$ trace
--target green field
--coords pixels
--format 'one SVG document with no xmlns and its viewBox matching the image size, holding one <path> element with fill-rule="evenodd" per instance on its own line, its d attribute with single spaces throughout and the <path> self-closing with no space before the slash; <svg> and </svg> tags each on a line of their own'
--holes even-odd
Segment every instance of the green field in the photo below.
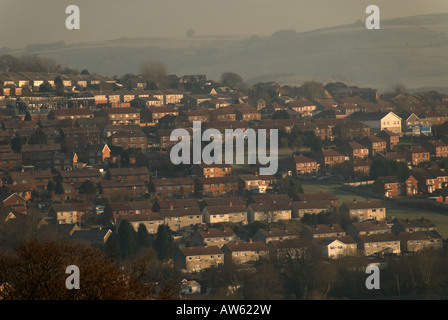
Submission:
<svg viewBox="0 0 448 320">
<path fill-rule="evenodd" d="M 439 211 L 426 209 L 422 209 L 403 206 L 394 201 L 384 201 L 386 208 L 386 216 L 388 217 L 402 219 L 418 219 L 424 217 L 432 220 L 436 224 L 438 232 L 445 238 L 448 238 L 448 212 Z M 347 202 L 353 201 L 355 198 L 359 200 L 367 198 L 344 189 L 342 185 L 334 182 L 318 181 L 301 181 L 305 193 L 330 192 L 334 193 L 340 200 L 340 204 Z"/>
</svg>

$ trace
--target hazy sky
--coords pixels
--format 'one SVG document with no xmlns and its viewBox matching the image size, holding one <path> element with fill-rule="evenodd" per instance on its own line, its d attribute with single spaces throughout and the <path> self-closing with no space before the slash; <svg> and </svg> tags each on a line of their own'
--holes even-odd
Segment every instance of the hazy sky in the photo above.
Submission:
<svg viewBox="0 0 448 320">
<path fill-rule="evenodd" d="M 125 0 L 0 0 L 0 47 L 20 48 L 28 44 L 63 41 L 67 43 L 114 39 L 122 37 L 169 36 L 185 36 L 186 29 L 193 28 L 197 35 L 222 34 L 269 35 L 278 30 L 293 29 L 299 32 L 349 23 L 368 17 L 365 10 L 368 5 L 374 4 L 379 6 L 382 19 L 423 14 L 448 12 L 448 0 Z M 67 30 L 65 26 L 66 15 L 65 8 L 73 4 L 80 7 L 81 30 Z"/>
</svg>

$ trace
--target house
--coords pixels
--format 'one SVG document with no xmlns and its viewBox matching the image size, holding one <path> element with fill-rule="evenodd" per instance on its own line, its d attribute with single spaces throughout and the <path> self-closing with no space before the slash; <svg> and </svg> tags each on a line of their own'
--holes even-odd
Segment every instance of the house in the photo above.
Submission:
<svg viewBox="0 0 448 320">
<path fill-rule="evenodd" d="M 155 200 L 152 209 L 154 212 L 158 212 L 163 209 L 170 209 L 191 208 L 200 208 L 200 206 L 197 200 L 189 198 L 184 198 L 186 199 L 159 199 Z"/>
<path fill-rule="evenodd" d="M 149 182 L 149 191 L 152 197 L 157 199 L 170 198 L 184 197 L 188 197 L 194 194 L 194 179 L 190 178 L 168 178 L 164 179 L 151 179 Z"/>
<path fill-rule="evenodd" d="M 112 233 L 112 230 L 108 229 L 104 229 L 100 228 L 102 229 L 87 229 L 75 230 L 72 234 L 70 238 L 70 240 L 75 241 L 85 242 L 91 244 L 100 246 L 104 246 L 106 244 Z"/>
<path fill-rule="evenodd" d="M 402 127 L 401 123 L 402 119 L 392 111 L 379 111 L 377 112 L 355 112 L 349 116 L 351 120 L 360 122 L 370 127 L 372 133 L 377 133 L 386 129 L 395 133 L 401 134 Z"/>
<path fill-rule="evenodd" d="M 233 105 L 228 107 L 229 108 L 233 109 L 233 110 L 235 114 L 236 120 L 245 121 L 261 120 L 261 113 L 255 108 L 249 105 Z"/>
<path fill-rule="evenodd" d="M 334 193 L 330 192 L 319 192 L 315 193 L 301 193 L 297 194 L 294 196 L 293 201 L 309 202 L 314 201 L 318 201 L 329 200 L 332 205 L 336 207 L 337 205 L 338 207 L 338 198 Z"/>
<path fill-rule="evenodd" d="M 109 168 L 107 174 L 108 178 L 111 180 L 119 181 L 126 180 L 140 180 L 149 181 L 150 175 L 149 171 L 147 167 L 131 167 L 127 168 Z"/>
<path fill-rule="evenodd" d="M 401 189 L 401 182 L 398 177 L 394 176 L 380 176 L 382 177 L 378 177 L 372 185 L 372 191 L 375 191 L 374 192 L 382 195 L 386 198 L 395 198 L 401 195 L 402 194 Z"/>
<path fill-rule="evenodd" d="M 307 214 L 311 215 L 315 214 L 324 213 L 328 213 L 333 211 L 335 207 L 332 200 L 323 199 L 325 200 L 296 201 L 293 201 L 291 207 L 291 217 L 295 219 L 302 218 Z"/>
<path fill-rule="evenodd" d="M 379 233 L 381 234 L 362 235 L 358 236 L 358 250 L 365 256 L 397 255 L 401 254 L 400 239 L 393 233 Z"/>
<path fill-rule="evenodd" d="M 417 166 L 422 163 L 429 162 L 430 160 L 430 154 L 428 150 L 427 150 L 423 147 L 419 145 L 414 146 L 405 147 L 402 152 L 405 154 L 407 163 L 412 166 Z"/>
<path fill-rule="evenodd" d="M 231 206 L 235 205 L 246 206 L 246 202 L 242 197 L 238 196 L 228 196 L 226 197 L 211 197 L 203 198 L 200 207 L 201 205 L 201 210 L 208 206 L 220 206 L 222 207 Z"/>
<path fill-rule="evenodd" d="M 229 227 L 219 228 L 211 228 L 205 227 L 207 228 L 199 228 L 191 235 L 190 242 L 190 246 L 217 246 L 220 248 L 225 244 L 230 242 L 234 242 L 237 240 L 237 236 L 233 230 Z"/>
<path fill-rule="evenodd" d="M 369 155 L 369 149 L 365 146 L 361 145 L 361 144 L 354 141 L 353 141 L 346 143 L 341 149 L 341 153 L 342 153 L 350 157 L 350 159 L 364 159 L 368 157 Z"/>
<path fill-rule="evenodd" d="M 238 191 L 242 194 L 256 194 L 269 192 L 272 188 L 272 184 L 276 179 L 273 175 L 244 174 L 238 176 Z"/>
<path fill-rule="evenodd" d="M 194 280 L 188 281 L 184 279 L 182 282 L 180 292 L 180 294 L 186 294 L 184 295 L 191 294 L 197 294 L 201 293 L 201 286 L 198 282 Z"/>
<path fill-rule="evenodd" d="M 391 233 L 392 229 L 390 224 L 384 221 L 373 220 L 375 221 L 368 220 L 368 221 L 357 222 L 353 222 L 346 228 L 347 234 L 355 238 L 361 235 L 381 234 L 386 233 Z"/>
<path fill-rule="evenodd" d="M 100 114 L 107 118 L 107 123 L 115 125 L 117 124 L 126 125 L 140 125 L 140 112 L 133 107 L 119 107 L 117 108 L 111 107 L 101 109 Z"/>
<path fill-rule="evenodd" d="M 405 136 L 406 135 L 418 136 L 423 135 L 431 135 L 431 130 L 432 124 L 429 119 L 421 118 L 415 114 L 411 112 L 404 112 L 401 116 L 403 120 L 402 123 L 402 130 Z"/>
<path fill-rule="evenodd" d="M 299 236 L 314 240 L 312 239 L 325 238 L 338 238 L 346 235 L 346 233 L 339 224 L 319 224 L 317 225 L 305 225 L 301 231 Z"/>
<path fill-rule="evenodd" d="M 443 189 L 448 187 L 448 173 L 443 172 L 439 169 L 434 169 L 420 168 L 420 170 L 414 170 L 412 174 L 417 181 L 418 192 L 425 194 L 431 194 L 435 191 L 439 189 Z"/>
<path fill-rule="evenodd" d="M 132 131 L 125 130 L 114 133 L 107 140 L 110 145 L 125 148 L 125 149 L 130 148 L 136 148 L 143 149 L 148 147 L 148 140 L 145 134 L 140 130 Z"/>
<path fill-rule="evenodd" d="M 267 244 L 269 251 L 269 259 L 276 259 L 286 261 L 287 264 L 291 260 L 298 260 L 306 262 L 310 261 L 313 254 L 313 247 L 311 239 L 298 237 L 297 238 L 293 238 L 281 240 L 270 240 Z"/>
<path fill-rule="evenodd" d="M 200 209 L 195 207 L 190 208 L 170 209 L 161 209 L 159 212 L 160 216 L 164 219 L 166 225 L 168 225 L 172 231 L 178 231 L 183 229 L 192 227 L 196 225 L 202 225 L 203 221 L 202 215 Z"/>
<path fill-rule="evenodd" d="M 448 156 L 448 145 L 441 140 L 427 140 L 423 143 L 422 147 L 428 151 L 429 151 L 430 155 L 431 158 L 438 159 L 447 158 Z"/>
<path fill-rule="evenodd" d="M 147 185 L 146 181 L 140 180 L 123 180 L 119 181 L 115 180 L 102 180 L 99 184 L 99 192 L 103 195 L 112 198 L 120 196 L 125 196 L 134 199 L 142 199 L 147 192 Z"/>
<path fill-rule="evenodd" d="M 108 159 L 110 159 L 111 155 L 111 150 L 107 144 L 103 143 L 102 144 L 92 145 L 79 145 L 74 148 L 74 152 L 78 155 L 78 162 L 85 163 L 89 165 L 102 165 L 107 164 Z"/>
<path fill-rule="evenodd" d="M 348 157 L 347 157 L 341 153 L 335 150 L 331 149 L 322 149 L 321 151 L 317 153 L 315 157 L 318 162 L 319 162 L 320 166 L 320 168 L 325 168 L 323 169 L 328 170 L 332 167 L 336 165 L 341 164 L 350 158 Z"/>
<path fill-rule="evenodd" d="M 289 227 L 284 227 L 286 228 L 266 228 L 268 229 L 261 228 L 255 233 L 253 237 L 253 241 L 261 241 L 267 244 L 272 241 L 280 241 L 290 239 L 296 239 L 300 237 L 300 235 L 298 231 L 293 228 Z"/>
<path fill-rule="evenodd" d="M 293 155 L 292 158 L 293 161 L 294 171 L 297 176 L 308 175 L 312 175 L 318 173 L 320 168 L 320 164 L 315 160 L 305 156 L 301 155 Z"/>
<path fill-rule="evenodd" d="M 88 108 L 69 108 L 65 109 L 54 109 L 49 112 L 47 116 L 48 120 L 63 120 L 68 119 L 72 120 L 72 124 L 73 122 L 74 124 L 77 119 L 87 119 L 94 118 L 94 114 L 93 111 Z"/>
<path fill-rule="evenodd" d="M 335 125 L 332 129 L 332 134 L 336 140 L 343 141 L 348 141 L 352 140 L 356 138 L 362 138 L 370 135 L 370 127 L 367 125 L 357 121 L 349 120 L 351 119 L 346 119 L 346 121 L 340 123 Z"/>
<path fill-rule="evenodd" d="M 9 183 L 13 185 L 29 185 L 33 186 L 33 191 L 37 194 L 41 195 L 46 192 L 47 184 L 48 186 L 49 181 L 53 179 L 53 175 L 51 170 L 38 170 L 34 171 L 9 172 Z"/>
<path fill-rule="evenodd" d="M 27 211 L 27 200 L 21 196 L 14 192 L 5 192 L 0 195 L 0 209 L 7 208 L 19 213 L 26 213 Z"/>
<path fill-rule="evenodd" d="M 317 107 L 316 103 L 305 99 L 301 100 L 295 100 L 291 101 L 286 104 L 289 108 L 295 111 L 301 115 L 301 117 L 312 117 L 317 108 Z"/>
<path fill-rule="evenodd" d="M 222 250 L 217 246 L 204 246 L 202 247 L 196 246 L 194 247 L 186 247 L 178 248 L 173 258 L 173 262 L 176 269 L 185 270 L 188 272 L 197 272 L 213 267 L 217 267 L 224 264 L 224 254 Z"/>
<path fill-rule="evenodd" d="M 97 145 L 101 143 L 101 133 L 99 128 L 95 127 L 91 128 L 81 127 L 68 127 L 61 130 L 61 136 L 63 137 L 64 141 L 68 146 L 89 145 Z"/>
<path fill-rule="evenodd" d="M 247 206 L 247 210 L 248 222 L 252 223 L 256 221 L 261 221 L 269 223 L 289 220 L 291 219 L 291 207 L 289 202 L 273 202 L 271 203 L 252 203 Z"/>
<path fill-rule="evenodd" d="M 407 253 L 411 252 L 413 253 L 428 249 L 441 249 L 443 246 L 443 239 L 441 235 L 435 230 L 431 230 L 429 231 L 400 232 L 398 236 L 400 240 L 401 248 L 402 253 Z"/>
<path fill-rule="evenodd" d="M 313 244 L 319 248 L 322 255 L 327 258 L 333 259 L 337 259 L 348 256 L 357 256 L 357 242 L 349 235 L 341 236 L 337 238 L 318 238 L 313 240 Z"/>
<path fill-rule="evenodd" d="M 178 110 L 172 106 L 163 106 L 159 107 L 155 106 L 149 106 L 151 107 L 147 107 L 142 111 L 142 115 L 144 115 L 144 119 L 148 121 L 148 122 L 152 122 L 156 124 L 160 121 L 159 120 L 168 115 L 178 116 L 179 114 Z"/>
<path fill-rule="evenodd" d="M 264 242 L 258 241 L 250 242 L 246 242 L 228 243 L 223 246 L 222 250 L 224 253 L 224 260 L 225 264 L 234 264 L 236 265 L 245 264 L 257 261 L 261 259 L 269 259 L 269 250 L 267 246 Z"/>
<path fill-rule="evenodd" d="M 430 231 L 434 231 L 436 230 L 436 226 L 432 221 L 432 220 L 426 218 L 426 219 L 422 217 L 423 218 L 417 219 L 412 219 L 399 220 L 395 221 L 395 222 L 391 228 L 392 232 L 398 235 L 399 233 L 403 232 L 412 233 L 410 232 Z"/>
<path fill-rule="evenodd" d="M 0 170 L 5 171 L 10 171 L 14 169 L 15 168 L 21 168 L 22 166 L 22 157 L 21 153 L 9 152 L 2 153 L 4 152 L 0 153 Z"/>
<path fill-rule="evenodd" d="M 48 215 L 52 220 L 54 224 L 71 224 L 75 223 L 77 224 L 81 224 L 83 220 L 96 215 L 96 209 L 94 203 L 90 202 L 82 202 L 80 203 L 52 204 L 48 212 Z"/>
<path fill-rule="evenodd" d="M 376 134 L 376 136 L 386 142 L 386 147 L 388 151 L 392 150 L 397 146 L 399 142 L 400 136 L 398 133 L 385 129 L 380 132 Z"/>
<path fill-rule="evenodd" d="M 240 224 L 246 224 L 248 221 L 246 207 L 245 205 L 233 205 L 228 206 L 207 206 L 203 208 L 202 213 L 205 222 L 209 224 L 228 222 Z"/>
<path fill-rule="evenodd" d="M 377 220 L 385 220 L 386 214 L 386 209 L 384 205 L 381 201 L 377 200 L 373 200 L 359 201 L 355 199 L 351 202 L 347 202 L 343 203 L 340 209 L 341 214 L 347 218 L 351 220 L 356 219 L 359 221 L 370 220 L 372 219 Z"/>
<path fill-rule="evenodd" d="M 227 164 L 214 164 L 216 163 L 209 164 L 201 163 L 199 164 L 195 164 L 191 167 L 190 171 L 191 175 L 208 178 L 219 177 L 231 175 L 231 165 Z"/>
<path fill-rule="evenodd" d="M 120 202 L 110 202 L 105 205 L 103 213 L 106 219 L 115 221 L 122 216 L 126 216 L 143 215 L 152 213 L 152 208 L 153 204 L 148 201 L 122 201 Z"/>
<path fill-rule="evenodd" d="M 117 231 L 119 227 L 121 222 L 121 221 L 125 220 L 129 222 L 136 232 L 137 232 L 140 226 L 141 225 L 145 226 L 146 229 L 149 234 L 157 234 L 159 226 L 164 224 L 164 220 L 158 213 L 152 212 L 148 213 L 144 213 L 131 215 L 120 215 L 117 221 Z"/>
<path fill-rule="evenodd" d="M 89 180 L 96 184 L 100 182 L 102 180 L 102 176 L 100 171 L 98 170 L 100 169 L 93 168 L 90 168 L 86 169 L 81 169 L 65 170 L 61 170 L 59 173 L 60 179 L 61 177 L 62 182 L 71 183 L 81 183 L 87 180 Z"/>
<path fill-rule="evenodd" d="M 374 135 L 369 135 L 371 136 L 364 137 L 362 141 L 365 146 L 369 149 L 369 152 L 372 156 L 381 153 L 385 153 L 387 149 L 387 142 L 382 139 Z"/>
<path fill-rule="evenodd" d="M 236 193 L 238 189 L 238 185 L 234 177 L 230 176 L 220 176 L 222 177 L 196 178 L 195 181 L 194 186 L 196 196 L 201 197 L 211 196 L 215 197 L 220 196 L 225 196 Z"/>
</svg>

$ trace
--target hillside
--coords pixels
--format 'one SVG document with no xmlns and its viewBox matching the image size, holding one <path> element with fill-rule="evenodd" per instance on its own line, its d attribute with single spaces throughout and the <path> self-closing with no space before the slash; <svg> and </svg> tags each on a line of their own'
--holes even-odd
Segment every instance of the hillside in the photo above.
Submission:
<svg viewBox="0 0 448 320">
<path fill-rule="evenodd" d="M 125 38 L 97 43 L 85 43 L 54 48 L 50 46 L 46 52 L 40 45 L 34 53 L 55 58 L 59 63 L 79 69 L 86 68 L 92 71 L 110 75 L 119 75 L 130 72 L 137 72 L 140 62 L 146 59 L 162 61 L 166 64 L 170 73 L 181 74 L 204 73 L 210 78 L 218 79 L 222 72 L 229 71 L 239 72 L 248 83 L 260 81 L 277 81 L 281 83 L 299 83 L 308 79 L 324 81 L 344 81 L 386 90 L 399 81 L 409 88 L 437 87 L 441 91 L 448 91 L 448 14 L 429 15 L 382 20 L 380 30 L 366 30 L 363 20 L 353 24 L 301 33 L 290 30 L 279 31 L 269 36 L 209 36 L 160 39 L 150 38 Z M 28 53 L 24 50 L 17 50 L 11 53 L 18 54 Z"/>
</svg>

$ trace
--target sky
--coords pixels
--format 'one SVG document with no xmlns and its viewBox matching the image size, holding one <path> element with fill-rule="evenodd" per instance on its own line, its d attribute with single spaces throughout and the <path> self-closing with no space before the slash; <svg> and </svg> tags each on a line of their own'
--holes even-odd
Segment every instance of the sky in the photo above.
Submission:
<svg viewBox="0 0 448 320">
<path fill-rule="evenodd" d="M 448 0 L 261 0 L 0 0 L 0 48 L 5 47 L 15 49 L 24 47 L 29 44 L 48 43 L 63 41 L 67 44 L 117 39 L 123 37 L 185 37 L 185 32 L 192 27 L 197 36 L 222 34 L 229 35 L 269 35 L 279 30 L 293 29 L 300 32 L 352 23 L 359 19 L 365 20 L 369 14 L 364 13 L 368 6 L 372 4 L 379 6 L 381 19 L 436 13 L 448 13 Z M 68 5 L 77 5 L 80 10 L 80 30 L 69 30 L 64 26 L 68 15 L 64 11 Z"/>
</svg>

